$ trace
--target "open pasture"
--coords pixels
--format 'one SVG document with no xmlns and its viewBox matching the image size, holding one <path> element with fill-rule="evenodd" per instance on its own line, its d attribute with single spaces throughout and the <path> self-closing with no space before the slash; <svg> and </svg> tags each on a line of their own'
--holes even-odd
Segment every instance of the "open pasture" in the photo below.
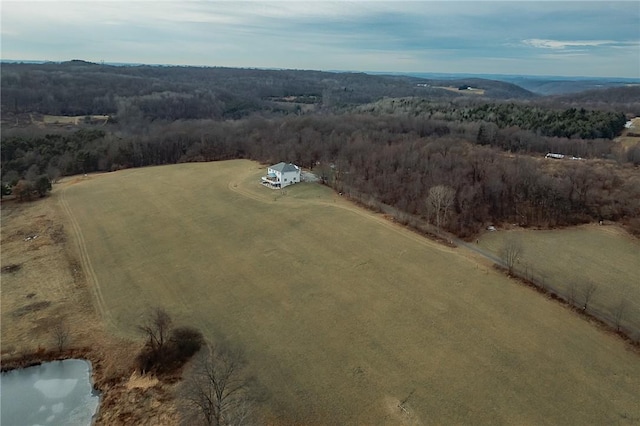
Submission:
<svg viewBox="0 0 640 426">
<path fill-rule="evenodd" d="M 434 86 L 432 87 L 442 89 L 464 95 L 479 95 L 481 96 L 485 94 L 485 89 L 473 88 L 460 90 L 459 87 L 445 86 Z"/>
<path fill-rule="evenodd" d="M 210 340 L 223 337 L 245 349 L 251 368 L 266 391 L 265 407 L 278 424 L 630 424 L 640 422 L 640 357 L 619 339 L 594 327 L 575 314 L 463 255 L 461 250 L 440 246 L 351 204 L 321 185 L 300 183 L 281 192 L 262 187 L 257 181 L 265 169 L 252 161 L 236 161 L 188 164 L 128 170 L 93 176 L 68 185 L 56 194 L 69 214 L 69 225 L 80 248 L 98 309 L 113 331 L 132 337 L 147 306 L 164 305 L 178 323 L 199 327 Z"/>
<path fill-rule="evenodd" d="M 516 266 L 517 271 L 551 287 L 565 296 L 569 295 L 573 284 L 578 302 L 583 298 L 581 291 L 587 283 L 592 282 L 598 286 L 589 305 L 610 318 L 622 299 L 626 305 L 622 321 L 622 325 L 633 330 L 640 335 L 640 241 L 613 225 L 586 225 L 578 227 L 559 230 L 520 230 L 488 232 L 480 240 L 480 246 L 496 254 L 500 252 L 506 238 L 515 236 L 522 244 L 522 258 Z"/>
</svg>

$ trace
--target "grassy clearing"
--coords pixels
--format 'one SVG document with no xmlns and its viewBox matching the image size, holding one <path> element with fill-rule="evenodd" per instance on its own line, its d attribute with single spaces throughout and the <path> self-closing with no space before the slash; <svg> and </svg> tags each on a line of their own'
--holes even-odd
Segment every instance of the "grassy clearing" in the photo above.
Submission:
<svg viewBox="0 0 640 426">
<path fill-rule="evenodd" d="M 596 309 L 607 314 L 624 298 L 629 304 L 622 324 L 640 332 L 640 242 L 615 226 L 605 226 L 589 225 L 580 227 L 561 230 L 525 230 L 503 231 L 487 233 L 480 239 L 480 246 L 498 255 L 506 237 L 512 235 L 517 235 L 523 246 L 523 257 L 516 269 L 523 274 L 532 274 L 534 279 L 544 282 L 566 295 L 572 283 L 577 283 L 578 289 L 586 282 L 591 281 L 597 284 L 598 288 L 590 304 Z M 579 293 L 578 300 L 582 297 Z"/>
<path fill-rule="evenodd" d="M 635 135 L 640 134 L 640 117 L 636 117 L 631 120 L 633 124 L 630 129 L 624 129 L 621 135 L 615 139 L 618 142 L 624 147 L 628 147 L 634 145 L 640 141 L 640 136 L 631 136 L 631 134 Z"/>
<path fill-rule="evenodd" d="M 461 90 L 457 87 L 445 86 L 432 86 L 435 88 L 445 89 L 445 90 L 465 95 L 484 95 L 486 90 L 482 89 L 474 88 Z"/>
<path fill-rule="evenodd" d="M 199 327 L 210 340 L 223 336 L 246 349 L 251 367 L 267 391 L 266 405 L 278 423 L 331 424 L 418 424 L 425 423 L 524 424 L 578 424 L 639 422 L 640 357 L 617 338 L 598 330 L 570 311 L 449 248 L 439 246 L 355 206 L 317 184 L 298 184 L 282 193 L 262 187 L 258 181 L 264 169 L 251 162 L 242 160 L 126 170 L 95 176 L 68 186 L 60 198 L 69 213 L 94 285 L 94 299 L 115 332 L 134 337 L 136 324 L 148 306 L 164 305 L 179 322 Z M 397 405 L 409 396 L 403 410 Z"/>
<path fill-rule="evenodd" d="M 87 116 L 66 116 L 44 115 L 42 118 L 42 123 L 50 125 L 54 124 L 61 125 L 78 125 L 81 123 L 85 122 Z M 107 122 L 109 115 L 90 115 L 91 121 L 102 122 Z"/>
</svg>

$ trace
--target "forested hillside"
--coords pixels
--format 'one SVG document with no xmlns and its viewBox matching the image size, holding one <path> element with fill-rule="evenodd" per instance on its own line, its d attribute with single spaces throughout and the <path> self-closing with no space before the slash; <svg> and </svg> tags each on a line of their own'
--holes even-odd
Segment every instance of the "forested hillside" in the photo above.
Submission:
<svg viewBox="0 0 640 426">
<path fill-rule="evenodd" d="M 239 118 L 258 111 L 280 113 L 297 112 L 298 96 L 305 103 L 314 103 L 324 107 L 335 107 L 370 102 L 385 96 L 395 97 L 430 94 L 449 98 L 454 96 L 443 89 L 431 89 L 417 86 L 411 78 L 376 76 L 359 73 L 332 73 L 316 71 L 147 66 L 118 66 L 102 65 L 79 61 L 65 63 L 29 64 L 2 64 L 2 114 L 36 112 L 44 114 L 67 115 L 111 114 L 123 117 L 139 116 L 149 119 Z"/>
<path fill-rule="evenodd" d="M 627 112 L 635 116 L 640 116 L 640 84 L 634 84 L 621 87 L 604 88 L 589 90 L 577 93 L 553 96 L 543 98 L 543 105 L 562 104 L 561 105 L 589 108 L 620 110 Z"/>
<path fill-rule="evenodd" d="M 640 146 L 621 146 L 611 140 L 624 128 L 627 103 L 608 102 L 605 109 L 589 109 L 543 100 L 494 100 L 416 84 L 416 79 L 408 78 L 306 71 L 173 67 L 115 67 L 74 61 L 62 64 L 2 66 L 2 174 L 3 194 L 26 182 L 42 182 L 42 176 L 55 181 L 58 176 L 182 162 L 247 158 L 265 162 L 291 161 L 315 171 L 326 184 L 367 204 L 384 203 L 410 215 L 434 219 L 427 201 L 432 187 L 447 187 L 453 194 L 452 203 L 441 223 L 443 227 L 462 236 L 470 236 L 489 223 L 509 222 L 529 226 L 557 226 L 602 219 L 621 221 L 640 231 Z M 109 119 L 98 124 L 89 117 L 76 124 L 52 125 L 38 119 L 43 115 L 110 115 Z M 561 153 L 581 160 L 545 160 L 546 152 Z"/>
<path fill-rule="evenodd" d="M 428 99 L 422 98 L 406 98 L 402 99 L 387 99 L 359 107 L 359 111 L 377 113 L 402 113 L 417 116 L 425 115 L 449 121 L 462 122 L 472 122 L 493 123 L 498 129 L 503 129 L 515 127 L 521 130 L 530 130 L 538 136 L 550 136 L 570 138 L 595 139 L 601 138 L 611 139 L 620 133 L 624 127 L 626 120 L 624 113 L 610 111 L 577 109 L 573 107 L 566 109 L 549 108 L 527 103 L 499 102 L 488 103 L 484 102 L 440 104 L 435 104 Z M 486 132 L 481 138 L 485 138 L 487 143 L 491 143 Z"/>
</svg>

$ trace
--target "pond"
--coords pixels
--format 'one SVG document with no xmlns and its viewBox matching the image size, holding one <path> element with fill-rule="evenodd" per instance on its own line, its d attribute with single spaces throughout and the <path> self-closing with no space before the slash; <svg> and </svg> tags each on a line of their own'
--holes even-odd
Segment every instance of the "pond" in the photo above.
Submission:
<svg viewBox="0 0 640 426">
<path fill-rule="evenodd" d="M 38 366 L 13 370 L 0 375 L 0 424 L 9 426 L 32 425 L 90 425 L 99 405 L 99 394 L 92 388 L 91 377 L 91 365 L 87 360 L 73 359 L 49 362 Z"/>
</svg>

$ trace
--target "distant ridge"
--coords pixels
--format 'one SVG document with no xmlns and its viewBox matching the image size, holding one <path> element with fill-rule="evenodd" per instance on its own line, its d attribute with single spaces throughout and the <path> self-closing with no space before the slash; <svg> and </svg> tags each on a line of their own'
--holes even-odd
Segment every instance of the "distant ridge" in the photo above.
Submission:
<svg viewBox="0 0 640 426">
<path fill-rule="evenodd" d="M 207 66 L 108 62 L 97 63 L 80 59 L 59 62 L 42 60 L 24 60 L 2 59 L 0 63 L 8 65 L 20 65 L 42 66 L 56 65 L 62 68 L 77 67 L 86 69 L 103 66 L 125 68 L 172 68 L 237 71 L 243 73 L 247 71 L 285 73 L 303 73 L 328 76 L 332 75 L 339 80 L 360 76 L 364 79 L 368 78 L 391 78 L 398 82 L 405 82 L 413 86 L 422 85 L 421 93 L 425 96 L 446 97 L 457 97 L 464 94 L 451 91 L 447 93 L 429 86 L 469 86 L 484 90 L 483 97 L 494 99 L 529 99 L 541 96 L 578 93 L 588 90 L 616 87 L 624 87 L 630 84 L 640 84 L 640 78 L 601 78 L 585 77 L 513 75 L 461 73 L 399 72 L 380 72 L 349 70 L 337 70 L 325 71 L 266 68 L 242 68 Z M 406 86 L 402 95 L 408 95 Z M 391 92 L 384 95 L 392 95 Z"/>
<path fill-rule="evenodd" d="M 587 90 L 611 87 L 618 87 L 630 84 L 640 84 L 640 78 L 600 77 L 568 76 L 521 75 L 491 74 L 455 73 L 380 73 L 374 72 L 371 74 L 404 75 L 432 80 L 461 81 L 468 79 L 478 79 L 500 81 L 514 84 L 522 88 L 539 95 L 550 95 L 581 92 Z"/>
<path fill-rule="evenodd" d="M 577 93 L 572 93 L 553 96 L 548 98 L 555 100 L 559 100 L 566 103 L 587 103 L 591 102 L 614 103 L 636 103 L 640 102 L 640 83 L 633 85 L 628 85 L 617 87 L 608 87 L 584 91 Z"/>
</svg>

